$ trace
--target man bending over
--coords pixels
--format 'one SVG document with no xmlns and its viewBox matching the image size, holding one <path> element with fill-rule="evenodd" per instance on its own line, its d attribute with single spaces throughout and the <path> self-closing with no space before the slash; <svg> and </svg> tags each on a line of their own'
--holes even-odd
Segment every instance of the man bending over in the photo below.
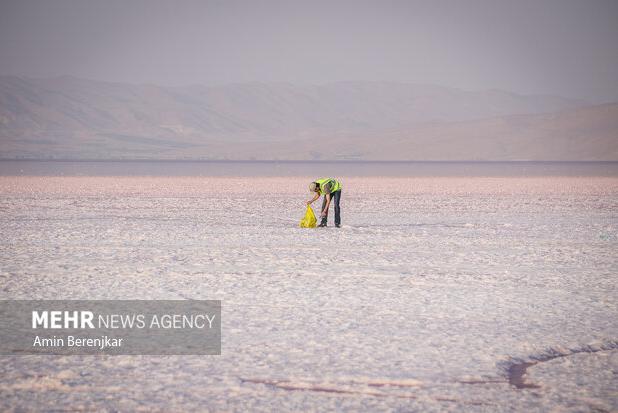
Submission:
<svg viewBox="0 0 618 413">
<path fill-rule="evenodd" d="M 310 184 L 310 191 L 315 192 L 314 196 L 311 200 L 307 201 L 307 205 L 311 204 L 315 201 L 322 195 L 324 195 L 321 213 L 321 222 L 318 227 L 327 227 L 327 219 L 329 207 L 332 200 L 334 199 L 335 221 L 335 225 L 338 229 L 341 224 L 340 210 L 341 186 L 340 182 L 333 178 L 321 178 L 323 179 L 318 179 Z"/>
</svg>

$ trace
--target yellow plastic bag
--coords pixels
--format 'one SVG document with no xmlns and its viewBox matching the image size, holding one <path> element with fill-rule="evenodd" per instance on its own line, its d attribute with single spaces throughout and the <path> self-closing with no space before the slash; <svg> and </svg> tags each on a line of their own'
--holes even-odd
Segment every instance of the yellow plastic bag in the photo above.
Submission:
<svg viewBox="0 0 618 413">
<path fill-rule="evenodd" d="M 307 205 L 307 209 L 305 215 L 301 221 L 300 222 L 300 227 L 303 228 L 315 228 L 316 226 L 317 220 L 315 215 L 310 205 Z"/>
</svg>

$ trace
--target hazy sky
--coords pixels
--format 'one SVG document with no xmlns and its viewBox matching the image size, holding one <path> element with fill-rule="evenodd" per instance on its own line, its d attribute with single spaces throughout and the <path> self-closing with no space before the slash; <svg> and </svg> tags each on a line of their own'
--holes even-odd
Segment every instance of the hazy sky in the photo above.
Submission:
<svg viewBox="0 0 618 413">
<path fill-rule="evenodd" d="M 498 88 L 523 93 L 545 93 L 586 98 L 592 101 L 618 101 L 618 0 L 574 0 L 334 1 L 218 1 L 104 0 L 98 1 L 0 0 L 0 73 L 40 77 L 68 75 L 104 80 L 168 85 L 203 84 L 209 85 L 253 81 L 276 81 L 318 83 L 341 80 L 382 80 L 437 84 L 472 89 Z"/>
</svg>

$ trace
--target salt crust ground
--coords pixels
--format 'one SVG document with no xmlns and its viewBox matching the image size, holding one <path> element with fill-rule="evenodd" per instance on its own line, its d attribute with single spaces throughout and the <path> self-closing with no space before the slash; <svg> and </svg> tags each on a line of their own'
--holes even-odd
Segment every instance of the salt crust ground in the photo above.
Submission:
<svg viewBox="0 0 618 413">
<path fill-rule="evenodd" d="M 616 277 L 618 273 L 618 179 L 593 177 L 449 178 L 343 177 L 343 229 L 298 229 L 310 177 L 277 178 L 217 177 L 0 177 L 0 299 L 136 299 L 223 299 L 223 355 L 210 357 L 72 357 L 38 356 L 4 357 L 0 366 L 0 409 L 4 411 L 54 410 L 165 411 L 328 411 L 610 411 L 618 409 L 617 352 L 618 322 Z M 529 366 L 523 379 L 535 387 L 519 389 L 509 383 L 509 365 L 539 360 L 551 354 L 561 356 Z"/>
</svg>

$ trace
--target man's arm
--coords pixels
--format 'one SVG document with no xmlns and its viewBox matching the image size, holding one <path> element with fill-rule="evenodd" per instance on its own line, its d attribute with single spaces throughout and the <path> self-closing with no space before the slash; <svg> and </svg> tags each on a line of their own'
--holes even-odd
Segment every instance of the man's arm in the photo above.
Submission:
<svg viewBox="0 0 618 413">
<path fill-rule="evenodd" d="M 324 209 L 321 214 L 322 217 L 327 215 L 327 211 L 328 211 L 331 200 L 331 195 L 332 194 L 328 193 L 326 195 L 325 193 L 326 199 L 327 201 Z"/>
<path fill-rule="evenodd" d="M 319 198 L 320 196 L 319 192 L 316 192 L 316 193 L 312 199 L 306 202 L 307 205 L 310 205 L 311 204 Z"/>
</svg>

